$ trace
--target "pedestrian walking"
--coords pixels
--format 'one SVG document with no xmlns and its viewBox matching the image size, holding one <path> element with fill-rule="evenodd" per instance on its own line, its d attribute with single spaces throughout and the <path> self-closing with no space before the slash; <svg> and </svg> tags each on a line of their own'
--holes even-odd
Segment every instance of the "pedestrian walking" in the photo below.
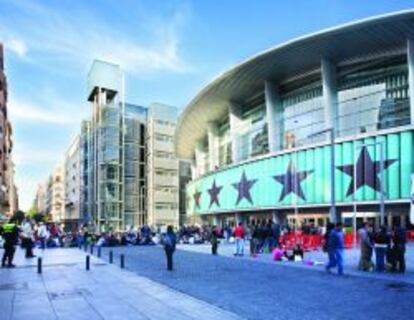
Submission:
<svg viewBox="0 0 414 320">
<path fill-rule="evenodd" d="M 271 245 L 271 249 L 272 251 L 274 247 L 275 249 L 279 244 L 279 240 L 281 232 L 280 225 L 276 223 L 273 222 L 272 225 L 272 238 L 273 242 Z"/>
<path fill-rule="evenodd" d="M 406 268 L 405 263 L 406 240 L 406 233 L 405 229 L 396 224 L 393 229 L 392 240 L 392 258 L 393 256 L 392 263 L 392 271 L 397 272 L 404 273 Z"/>
<path fill-rule="evenodd" d="M 13 260 L 15 251 L 15 246 L 17 245 L 19 234 L 19 230 L 17 226 L 12 219 L 10 222 L 4 225 L 0 229 L 0 234 L 4 240 L 4 251 L 2 259 L 2 268 L 6 267 L 6 261 L 8 268 L 14 268 Z"/>
<path fill-rule="evenodd" d="M 251 228 L 252 232 L 251 230 L 250 248 L 250 254 L 252 257 L 256 257 L 258 252 L 259 238 L 259 229 L 257 225 L 253 225 Z"/>
<path fill-rule="evenodd" d="M 273 237 L 272 230 L 271 222 L 266 223 L 268 224 L 264 224 L 264 242 L 263 251 L 264 253 L 268 253 L 271 252 L 274 241 Z"/>
<path fill-rule="evenodd" d="M 245 230 L 243 226 L 242 222 L 239 222 L 238 226 L 235 228 L 234 233 L 236 248 L 236 253 L 233 255 L 238 256 L 243 256 L 244 254 L 244 246 Z"/>
<path fill-rule="evenodd" d="M 216 226 L 213 226 L 211 232 L 210 240 L 212 248 L 212 253 L 213 255 L 217 255 L 219 240 L 219 231 Z"/>
<path fill-rule="evenodd" d="M 164 248 L 167 260 L 167 270 L 172 272 L 173 268 L 173 254 L 175 250 L 176 246 L 176 236 L 173 230 L 173 226 L 169 226 L 168 225 L 166 234 L 164 236 L 163 240 Z"/>
<path fill-rule="evenodd" d="M 343 226 L 341 222 L 338 222 L 333 230 L 330 231 L 328 237 L 327 252 L 328 250 L 329 261 L 326 267 L 327 272 L 330 272 L 330 268 L 337 267 L 338 275 L 342 275 L 344 266 L 344 235 L 342 230 Z"/>
<path fill-rule="evenodd" d="M 46 242 L 48 234 L 48 231 L 46 225 L 42 222 L 40 222 L 40 226 L 38 230 L 38 237 L 40 241 L 41 247 L 41 249 L 45 249 L 46 247 Z"/>
<path fill-rule="evenodd" d="M 364 271 L 372 271 L 374 267 L 372 262 L 372 258 L 373 250 L 374 245 L 371 238 L 371 231 L 370 226 L 366 223 L 364 223 L 363 227 L 359 230 L 360 240 L 360 259 L 358 269 Z"/>
<path fill-rule="evenodd" d="M 389 246 L 390 246 L 390 235 L 388 234 L 387 227 L 385 226 L 381 226 L 380 230 L 376 233 L 375 237 L 374 242 L 376 261 L 376 271 L 379 272 L 384 272 L 385 270 L 385 260 Z"/>
<path fill-rule="evenodd" d="M 33 253 L 33 238 L 34 234 L 31 221 L 28 219 L 24 219 L 22 223 L 21 229 L 22 241 L 22 246 L 25 250 L 25 257 L 28 258 L 32 258 L 36 256 Z"/>
</svg>

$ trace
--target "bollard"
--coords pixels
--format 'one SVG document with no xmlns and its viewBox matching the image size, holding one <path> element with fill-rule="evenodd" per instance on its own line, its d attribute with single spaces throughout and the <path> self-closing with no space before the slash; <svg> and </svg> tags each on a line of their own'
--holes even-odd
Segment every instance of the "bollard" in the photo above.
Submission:
<svg viewBox="0 0 414 320">
<path fill-rule="evenodd" d="M 101 248 L 102 247 L 98 246 L 97 253 L 98 258 L 101 258 Z"/>
<path fill-rule="evenodd" d="M 87 243 L 85 243 L 84 246 L 84 251 L 87 252 Z"/>
<path fill-rule="evenodd" d="M 42 273 L 42 258 L 40 257 L 38 257 L 37 264 L 37 273 L 40 274 Z"/>
<path fill-rule="evenodd" d="M 90 256 L 88 255 L 86 255 L 86 270 L 89 271 L 90 269 Z"/>
<path fill-rule="evenodd" d="M 125 265 L 125 258 L 124 254 L 121 254 L 120 257 L 120 265 L 121 269 L 124 269 Z"/>
<path fill-rule="evenodd" d="M 90 254 L 93 255 L 94 247 L 94 246 L 92 243 L 90 246 Z"/>
<path fill-rule="evenodd" d="M 113 253 L 112 249 L 109 253 L 109 263 L 112 264 L 113 262 Z"/>
</svg>

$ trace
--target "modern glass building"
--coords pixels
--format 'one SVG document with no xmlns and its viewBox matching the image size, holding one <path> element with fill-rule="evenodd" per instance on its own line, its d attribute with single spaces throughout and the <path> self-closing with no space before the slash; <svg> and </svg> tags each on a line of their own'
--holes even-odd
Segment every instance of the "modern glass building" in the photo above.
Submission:
<svg viewBox="0 0 414 320">
<path fill-rule="evenodd" d="M 155 102 L 147 108 L 125 102 L 124 83 L 123 74 L 119 66 L 108 62 L 95 60 L 88 75 L 88 100 L 91 105 L 91 118 L 82 122 L 80 140 L 80 218 L 97 230 L 124 230 L 129 227 L 137 227 L 147 224 L 153 227 L 158 227 L 169 224 L 177 226 L 179 222 L 178 199 L 179 180 L 178 173 L 178 162 L 174 152 L 174 135 L 177 118 L 177 108 Z"/>
<path fill-rule="evenodd" d="M 181 115 L 176 132 L 176 149 L 178 157 L 192 161 L 192 180 L 187 186 L 187 216 L 215 223 L 229 223 L 239 220 L 274 220 L 300 224 L 305 222 L 323 225 L 328 221 L 332 199 L 336 205 L 336 216 L 331 219 L 342 219 L 347 223 L 355 211 L 359 222 L 370 220 L 378 224 L 382 197 L 385 208 L 385 222 L 409 223 L 406 218 L 409 209 L 410 177 L 414 170 L 414 100 L 409 98 L 414 96 L 414 11 L 405 11 L 358 21 L 312 34 L 284 43 L 254 56 L 224 73 L 208 85 L 190 102 Z M 335 139 L 330 139 L 331 130 Z"/>
</svg>

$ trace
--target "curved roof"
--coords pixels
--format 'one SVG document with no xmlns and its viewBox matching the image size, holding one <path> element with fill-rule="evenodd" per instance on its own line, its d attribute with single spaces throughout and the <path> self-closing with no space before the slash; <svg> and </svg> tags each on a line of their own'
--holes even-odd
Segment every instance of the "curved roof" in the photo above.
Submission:
<svg viewBox="0 0 414 320">
<path fill-rule="evenodd" d="M 335 62 L 347 60 L 366 55 L 377 54 L 400 49 L 406 46 L 407 38 L 414 37 L 414 10 L 406 10 L 361 20 L 307 35 L 284 43 L 258 54 L 223 73 L 200 91 L 186 107 L 180 117 L 176 132 L 176 151 L 179 158 L 191 158 L 196 142 L 204 137 L 207 130 L 208 122 L 219 119 L 227 114 L 229 101 L 242 102 L 264 88 L 264 80 L 270 80 L 280 82 L 312 70 L 320 68 L 321 58 L 325 58 Z"/>
</svg>

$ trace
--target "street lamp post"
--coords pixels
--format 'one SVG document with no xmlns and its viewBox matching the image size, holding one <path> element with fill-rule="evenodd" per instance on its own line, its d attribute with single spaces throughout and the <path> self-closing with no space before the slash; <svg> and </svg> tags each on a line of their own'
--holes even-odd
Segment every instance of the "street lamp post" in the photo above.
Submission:
<svg viewBox="0 0 414 320">
<path fill-rule="evenodd" d="M 330 179 L 331 189 L 331 200 L 330 215 L 330 219 L 332 223 L 336 223 L 337 221 L 336 206 L 336 197 L 335 174 L 335 132 L 333 127 L 330 127 L 325 129 L 318 132 L 312 134 L 308 136 L 308 138 L 312 138 L 325 133 L 329 131 L 330 137 L 330 144 L 331 150 L 330 154 L 331 162 L 330 160 L 331 168 L 331 175 Z"/>
<path fill-rule="evenodd" d="M 380 156 L 380 172 L 381 176 L 380 183 L 380 224 L 383 225 L 385 221 L 385 202 L 384 179 L 384 152 L 385 150 L 384 145 L 384 141 L 379 141 L 372 143 L 365 143 L 358 145 L 354 145 L 354 163 L 353 178 L 354 184 L 353 186 L 354 190 L 353 194 L 354 206 L 353 219 L 354 247 L 356 247 L 357 239 L 356 232 L 357 227 L 356 223 L 357 207 L 356 200 L 357 170 L 356 166 L 357 160 L 357 153 L 356 151 L 364 147 L 379 146 Z"/>
<path fill-rule="evenodd" d="M 294 181 L 295 191 L 295 222 L 294 227 L 295 243 L 297 243 L 297 238 L 298 224 L 298 176 L 296 173 L 293 177 Z M 295 165 L 296 169 L 294 170 L 297 170 L 298 166 L 298 151 L 295 151 Z"/>
</svg>

